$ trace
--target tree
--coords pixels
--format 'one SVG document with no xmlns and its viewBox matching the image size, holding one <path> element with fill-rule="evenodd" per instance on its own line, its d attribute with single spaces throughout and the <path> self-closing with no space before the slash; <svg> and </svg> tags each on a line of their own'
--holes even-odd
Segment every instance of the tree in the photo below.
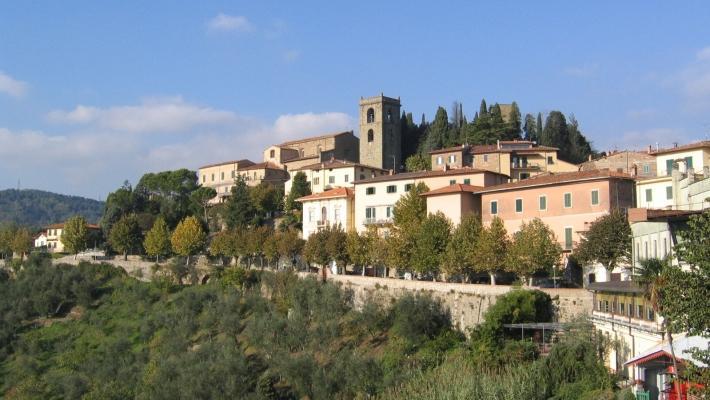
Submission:
<svg viewBox="0 0 710 400">
<path fill-rule="evenodd" d="M 285 211 L 302 211 L 302 203 L 295 201 L 297 199 L 311 194 L 311 189 L 305 173 L 299 170 L 293 177 L 290 191 L 285 202 Z"/>
<path fill-rule="evenodd" d="M 325 267 L 329 261 L 329 256 L 326 250 L 326 246 L 327 234 L 326 230 L 321 230 L 311 234 L 308 238 L 303 249 L 303 257 L 309 262 L 315 263 L 322 267 Z"/>
<path fill-rule="evenodd" d="M 190 194 L 190 198 L 194 205 L 199 208 L 202 212 L 204 221 L 205 224 L 209 224 L 208 215 L 209 201 L 213 199 L 217 194 L 216 190 L 212 188 L 203 186 L 195 190 Z"/>
<path fill-rule="evenodd" d="M 234 232 L 230 231 L 220 231 L 212 237 L 211 241 L 209 245 L 209 252 L 212 256 L 229 257 L 233 258 L 237 256 L 235 238 Z"/>
<path fill-rule="evenodd" d="M 426 217 L 426 200 L 421 194 L 427 192 L 428 188 L 424 183 L 420 182 L 416 186 L 412 187 L 408 193 L 400 198 L 395 205 L 393 211 L 393 225 L 391 229 L 391 235 L 388 241 L 391 247 L 387 257 L 387 265 L 400 268 L 407 266 L 414 255 L 416 238 L 422 222 Z"/>
<path fill-rule="evenodd" d="M 74 255 L 75 260 L 78 253 L 86 249 L 88 240 L 88 232 L 86 220 L 81 216 L 75 216 L 70 218 L 65 222 L 63 231 L 60 239 L 66 251 Z"/>
<path fill-rule="evenodd" d="M 196 254 L 204 248 L 205 244 L 206 235 L 199 222 L 194 216 L 190 216 L 181 221 L 176 228 L 171 237 L 171 243 L 174 250 L 177 254 L 186 257 L 186 266 L 190 266 L 190 256 Z"/>
<path fill-rule="evenodd" d="M 439 149 L 449 144 L 447 140 L 449 132 L 449 124 L 448 115 L 446 109 L 442 107 L 438 107 L 434 120 L 428 127 L 426 137 L 426 142 L 422 153 L 425 154 L 432 150 Z"/>
<path fill-rule="evenodd" d="M 370 254 L 370 244 L 369 244 L 366 236 L 360 234 L 354 229 L 347 233 L 345 245 L 348 257 L 353 264 L 362 268 L 362 274 L 364 277 L 366 267 L 371 264 Z"/>
<path fill-rule="evenodd" d="M 156 262 L 159 262 L 161 256 L 168 256 L 171 251 L 171 236 L 167 224 L 162 217 L 158 217 L 153 226 L 147 233 L 144 242 L 144 248 L 147 254 L 156 258 Z"/>
<path fill-rule="evenodd" d="M 618 266 L 629 262 L 631 254 L 631 246 L 632 234 L 630 226 L 624 213 L 618 209 L 614 209 L 610 213 L 599 218 L 591 224 L 588 231 L 583 234 L 576 252 L 578 260 L 583 263 L 592 263 L 597 262 L 603 265 L 607 270 L 612 271 Z"/>
<path fill-rule="evenodd" d="M 570 162 L 577 164 L 587 161 L 589 155 L 594 154 L 590 144 L 584 135 L 580 132 L 579 124 L 573 114 L 571 113 L 567 127 L 569 146 L 569 151 L 566 157 Z"/>
<path fill-rule="evenodd" d="M 10 224 L 2 224 L 0 227 L 0 258 L 4 259 L 8 256 L 11 256 L 12 250 L 12 243 L 14 236 L 15 232 L 17 229 L 14 225 Z"/>
<path fill-rule="evenodd" d="M 32 240 L 32 236 L 28 228 L 23 227 L 16 230 L 12 242 L 12 252 L 20 255 L 20 261 L 24 261 L 24 256 L 29 252 L 33 245 Z"/>
<path fill-rule="evenodd" d="M 543 127 L 542 117 L 542 113 L 538 113 L 536 121 L 536 129 L 535 127 L 536 136 L 530 140 L 536 141 L 539 144 L 541 144 L 541 137 L 543 133 L 544 128 Z"/>
<path fill-rule="evenodd" d="M 537 141 L 537 135 L 535 117 L 534 119 L 533 115 L 528 113 L 525 117 L 524 122 L 523 130 L 524 134 L 523 139 L 531 141 Z"/>
<path fill-rule="evenodd" d="M 502 269 L 506 269 L 507 254 L 510 242 L 502 219 L 496 216 L 491 222 L 490 226 L 484 228 L 481 233 L 480 237 L 475 246 L 474 257 L 476 270 L 490 273 L 491 284 L 495 286 L 495 271 Z"/>
<path fill-rule="evenodd" d="M 432 273 L 434 277 L 439 274 L 439 269 L 443 262 L 445 253 L 450 239 L 451 231 L 451 223 L 447 217 L 440 211 L 435 214 L 430 214 L 423 220 L 420 228 L 415 237 L 414 257 L 411 261 L 415 271 L 424 274 Z"/>
<path fill-rule="evenodd" d="M 527 223 L 523 222 L 519 231 L 513 235 L 513 240 L 509 249 L 508 269 L 518 275 L 521 281 L 531 284 L 532 275 L 536 272 L 543 269 L 553 268 L 559 263 L 562 252 L 562 248 L 551 229 L 538 218 L 536 218 Z"/>
<path fill-rule="evenodd" d="M 113 225 L 109 235 L 109 243 L 115 251 L 124 255 L 124 260 L 127 260 L 128 253 L 139 246 L 141 242 L 141 231 L 136 218 L 135 214 L 129 214 L 124 216 Z"/>
<path fill-rule="evenodd" d="M 251 201 L 254 206 L 256 215 L 256 224 L 261 224 L 262 220 L 270 218 L 280 209 L 282 205 L 283 193 L 275 188 L 274 185 L 263 182 L 249 190 Z"/>
<path fill-rule="evenodd" d="M 326 232 L 325 249 L 330 260 L 335 262 L 338 269 L 345 273 L 345 269 L 349 259 L 346 247 L 347 235 L 343 230 L 339 224 L 332 226 L 328 226 L 324 231 Z"/>
<path fill-rule="evenodd" d="M 474 214 L 467 214 L 461 220 L 458 226 L 453 230 L 450 241 L 447 246 L 443 264 L 443 272 L 449 275 L 463 275 L 467 282 L 469 275 L 473 272 L 475 264 L 475 247 L 483 229 L 478 215 Z"/>
<path fill-rule="evenodd" d="M 136 209 L 136 213 L 144 212 L 150 214 L 154 217 L 162 216 L 169 227 L 174 227 L 187 216 L 193 214 L 194 204 L 191 194 L 199 188 L 197 181 L 197 172 L 183 168 L 175 170 L 144 174 L 136 186 L 134 192 L 144 199 L 144 206 Z M 149 228 L 144 226 L 145 231 Z M 203 191 L 203 195 L 207 192 Z"/>
<path fill-rule="evenodd" d="M 302 253 L 305 243 L 305 242 L 300 236 L 298 230 L 290 228 L 282 232 L 279 232 L 277 236 L 277 250 L 280 257 L 288 259 L 291 263 L 292 267 L 295 262 L 298 255 Z"/>
<path fill-rule="evenodd" d="M 505 140 L 514 140 L 520 138 L 521 126 L 521 114 L 517 103 L 513 100 L 511 107 L 508 117 L 508 126 L 505 130 Z"/>
<path fill-rule="evenodd" d="M 418 153 L 408 157 L 405 161 L 405 167 L 407 172 L 411 172 L 424 171 L 431 170 L 431 158 L 427 156 Z"/>
<path fill-rule="evenodd" d="M 238 174 L 234 185 L 231 190 L 231 195 L 225 203 L 224 212 L 224 218 L 229 229 L 243 228 L 248 226 L 253 221 L 255 214 L 255 210 L 249 193 L 249 189 L 243 177 Z"/>
</svg>

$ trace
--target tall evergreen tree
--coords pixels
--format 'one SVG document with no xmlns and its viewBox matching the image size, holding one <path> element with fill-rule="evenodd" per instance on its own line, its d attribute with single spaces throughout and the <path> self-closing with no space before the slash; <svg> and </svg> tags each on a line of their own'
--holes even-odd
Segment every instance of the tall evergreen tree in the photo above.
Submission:
<svg viewBox="0 0 710 400">
<path fill-rule="evenodd" d="M 569 145 L 569 152 L 567 155 L 568 161 L 577 164 L 581 163 L 587 160 L 588 156 L 592 154 L 593 152 L 590 144 L 584 135 L 580 131 L 578 122 L 572 113 L 570 114 L 567 126 Z"/>
<path fill-rule="evenodd" d="M 251 200 L 248 187 L 243 177 L 238 174 L 235 180 L 235 186 L 232 188 L 231 195 L 226 202 L 224 210 L 224 218 L 228 228 L 230 229 L 243 228 L 247 226 L 252 222 L 256 212 Z"/>
<path fill-rule="evenodd" d="M 543 133 L 540 139 L 540 145 L 555 147 L 559 148 L 560 158 L 566 159 L 561 156 L 569 154 L 569 137 L 567 129 L 567 124 L 565 116 L 559 111 L 551 111 L 547 117 Z"/>
<path fill-rule="evenodd" d="M 543 134 L 543 130 L 542 113 L 538 113 L 536 123 L 536 130 L 535 128 L 536 135 L 534 139 L 531 139 L 534 141 L 538 143 L 540 143 L 542 134 Z"/>
<path fill-rule="evenodd" d="M 478 117 L 481 117 L 488 114 L 488 108 L 485 99 L 482 99 L 480 105 L 478 115 Z"/>
<path fill-rule="evenodd" d="M 535 141 L 537 140 L 536 125 L 535 119 L 532 114 L 529 113 L 525 115 L 523 130 L 524 134 L 523 139 L 526 140 Z"/>
<path fill-rule="evenodd" d="M 511 109 L 508 116 L 508 126 L 505 132 L 505 140 L 511 140 L 520 139 L 521 127 L 521 114 L 517 104 L 514 100 L 511 105 Z"/>
<path fill-rule="evenodd" d="M 442 148 L 447 142 L 449 131 L 449 126 L 448 115 L 445 108 L 441 107 L 438 107 L 436 115 L 433 122 L 428 126 L 426 143 L 424 153 L 427 153 L 433 150 Z"/>
</svg>

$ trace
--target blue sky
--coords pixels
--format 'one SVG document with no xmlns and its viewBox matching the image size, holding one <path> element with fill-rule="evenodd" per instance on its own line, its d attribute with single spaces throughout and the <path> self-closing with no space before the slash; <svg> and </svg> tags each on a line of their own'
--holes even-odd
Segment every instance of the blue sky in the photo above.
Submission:
<svg viewBox="0 0 710 400">
<path fill-rule="evenodd" d="M 533 7 L 527 2 L 449 2 L 377 1 L 339 2 L 135 1 L 105 2 L 88 1 L 38 2 L 7 1 L 0 3 L 0 188 L 16 187 L 19 178 L 22 186 L 102 199 L 126 179 L 135 183 L 142 173 L 239 158 L 258 160 L 265 145 L 301 136 L 355 128 L 358 97 L 380 94 L 400 96 L 405 110 L 431 118 L 438 104 L 448 108 L 454 100 L 462 102 L 470 118 L 483 97 L 490 103 L 517 101 L 524 114 L 556 110 L 574 114 L 597 150 L 637 148 L 706 139 L 710 134 L 710 3 L 685 1 L 682 7 L 668 2 L 547 2 Z"/>
</svg>

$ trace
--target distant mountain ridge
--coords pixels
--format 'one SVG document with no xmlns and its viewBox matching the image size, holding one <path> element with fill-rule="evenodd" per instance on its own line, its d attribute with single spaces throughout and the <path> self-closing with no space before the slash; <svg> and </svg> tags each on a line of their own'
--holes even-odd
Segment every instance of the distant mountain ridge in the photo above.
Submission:
<svg viewBox="0 0 710 400">
<path fill-rule="evenodd" d="M 104 202 L 77 196 L 64 195 L 45 191 L 30 189 L 19 190 L 15 189 L 0 190 L 0 223 L 12 222 L 38 229 L 52 223 L 62 222 L 74 215 L 83 215 L 89 223 L 98 223 L 104 209 Z"/>
</svg>

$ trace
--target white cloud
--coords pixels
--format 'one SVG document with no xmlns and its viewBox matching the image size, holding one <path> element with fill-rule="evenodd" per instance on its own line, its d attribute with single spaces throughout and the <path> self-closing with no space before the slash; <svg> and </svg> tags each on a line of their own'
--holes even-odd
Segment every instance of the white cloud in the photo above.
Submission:
<svg viewBox="0 0 710 400">
<path fill-rule="evenodd" d="M 354 119 L 348 114 L 336 112 L 291 114 L 282 115 L 277 118 L 274 124 L 273 131 L 281 140 L 286 140 L 293 139 L 305 136 L 310 136 L 333 132 L 344 131 L 352 129 L 355 124 Z"/>
<path fill-rule="evenodd" d="M 216 16 L 207 22 L 207 26 L 210 31 L 220 31 L 225 32 L 229 31 L 246 32 L 250 32 L 255 29 L 253 24 L 244 16 L 234 16 L 220 13 Z"/>
<path fill-rule="evenodd" d="M 17 80 L 0 70 L 0 91 L 14 97 L 21 97 L 25 95 L 27 91 L 27 85 L 25 82 Z"/>
<path fill-rule="evenodd" d="M 301 54 L 299 50 L 292 49 L 292 50 L 285 51 L 283 54 L 284 61 L 288 63 L 294 62 L 295 61 L 299 58 Z"/>
<path fill-rule="evenodd" d="M 586 64 L 579 66 L 574 66 L 568 67 L 563 70 L 564 73 L 570 76 L 581 78 L 586 78 L 594 76 L 598 72 L 599 68 L 599 64 Z"/>
<path fill-rule="evenodd" d="M 710 60 L 710 46 L 709 46 L 699 50 L 696 54 L 696 58 L 699 60 Z"/>
<path fill-rule="evenodd" d="M 185 102 L 179 98 L 161 98 L 144 100 L 140 105 L 130 106 L 118 106 L 103 108 L 79 105 L 71 111 L 55 110 L 50 112 L 47 117 L 52 122 L 59 123 L 88 125 L 117 131 L 134 133 L 184 132 L 199 126 L 229 125 L 235 122 L 238 118 L 233 112 L 194 105 Z"/>
</svg>

